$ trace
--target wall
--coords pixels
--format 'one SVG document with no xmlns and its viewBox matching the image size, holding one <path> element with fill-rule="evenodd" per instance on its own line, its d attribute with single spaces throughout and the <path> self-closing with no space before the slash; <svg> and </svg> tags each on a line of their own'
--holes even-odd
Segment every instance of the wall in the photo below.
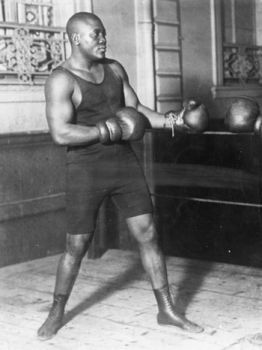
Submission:
<svg viewBox="0 0 262 350">
<path fill-rule="evenodd" d="M 256 0 L 256 14 L 255 12 L 256 20 L 256 29 L 257 45 L 262 45 L 262 23 L 261 19 L 262 15 L 262 0 Z"/>
<path fill-rule="evenodd" d="M 217 49 L 216 44 L 218 28 L 216 22 L 215 6 L 216 2 L 213 0 L 180 0 L 181 14 L 182 48 L 183 80 L 183 89 L 185 98 L 192 97 L 198 98 L 206 104 L 210 113 L 210 118 L 220 119 L 224 119 L 227 109 L 234 98 L 245 95 L 255 98 L 262 107 L 262 101 L 261 88 L 254 86 L 230 86 L 224 87 L 218 82 L 217 73 Z M 256 23 L 260 24 L 261 8 L 261 0 L 257 0 Z M 261 35 L 260 36 L 261 29 L 259 24 L 257 27 L 257 38 L 259 44 Z"/>
<path fill-rule="evenodd" d="M 1 122 L 0 134 L 12 133 L 16 132 L 45 131 L 48 129 L 45 116 L 45 110 L 44 87 L 43 85 L 34 86 L 26 85 L 16 85 L 6 84 L 0 86 Z M 78 4 L 79 0 L 74 1 L 66 0 L 53 0 L 54 8 L 54 26 L 63 27 L 65 26 L 65 22 L 69 16 L 70 16 L 75 12 L 76 4 Z M 16 5 L 15 0 L 11 0 L 6 4 L 6 8 L 9 9 L 8 14 L 8 20 L 12 22 L 16 22 Z M 88 2 L 90 1 L 86 1 L 85 6 L 81 9 L 89 9 Z"/>
<path fill-rule="evenodd" d="M 1 123 L 0 134 L 36 131 L 47 131 L 47 124 L 45 116 L 44 86 L 40 86 L 7 85 L 0 86 Z"/>
<path fill-rule="evenodd" d="M 1 174 L 0 191 L 0 266 L 16 263 L 61 252 L 64 247 L 65 225 L 65 200 L 64 196 L 65 178 L 65 165 L 64 148 L 55 147 L 49 135 L 43 132 L 31 134 L 13 134 L 0 137 L 0 170 Z"/>
<path fill-rule="evenodd" d="M 135 16 L 134 1 L 122 0 L 123 1 L 115 0 L 93 0 L 93 12 L 101 18 L 105 26 L 107 33 L 107 38 L 108 42 L 107 47 L 107 56 L 116 59 L 123 65 L 127 72 L 132 86 L 136 89 L 137 84 L 136 75 L 136 49 L 135 26 Z"/>
<path fill-rule="evenodd" d="M 209 110 L 212 110 L 213 104 L 211 90 L 213 84 L 212 77 L 211 25 L 210 0 L 180 0 L 181 20 L 182 50 L 183 84 L 183 88 L 184 98 L 199 98 L 202 102 L 206 104 Z"/>
<path fill-rule="evenodd" d="M 215 83 L 214 40 L 214 16 L 212 12 L 213 0 L 180 0 L 181 17 L 183 85 L 184 97 L 198 97 L 207 105 L 211 113 L 211 117 L 220 117 L 224 114 L 220 98 L 213 100 L 211 89 Z M 108 56 L 115 58 L 121 62 L 126 69 L 132 84 L 136 91 L 148 91 L 147 85 L 143 86 L 137 75 L 138 71 L 138 58 L 137 42 L 143 39 L 136 36 L 136 23 L 137 17 L 135 5 L 137 1 L 117 0 L 110 1 L 102 0 L 86 1 L 82 0 L 68 1 L 56 0 L 55 2 L 60 6 L 57 25 L 65 25 L 67 18 L 75 11 L 92 10 L 101 17 L 106 27 L 108 34 Z M 22 132 L 48 130 L 45 118 L 43 86 L 34 87 L 20 86 L 0 86 L 1 120 L 0 134 L 12 132 Z M 258 42 L 260 42 L 261 32 L 259 17 L 261 13 L 261 0 L 255 0 L 258 6 L 257 17 L 257 25 Z M 225 91 L 222 97 L 224 102 L 233 91 Z M 251 95 L 255 93 L 258 98 L 260 91 L 252 91 Z M 234 93 L 242 94 L 242 92 L 235 89 Z M 140 1 L 139 5 L 146 3 L 146 1 Z M 143 61 L 143 57 L 139 57 L 140 61 Z M 142 97 L 142 101 L 147 100 Z"/>
</svg>

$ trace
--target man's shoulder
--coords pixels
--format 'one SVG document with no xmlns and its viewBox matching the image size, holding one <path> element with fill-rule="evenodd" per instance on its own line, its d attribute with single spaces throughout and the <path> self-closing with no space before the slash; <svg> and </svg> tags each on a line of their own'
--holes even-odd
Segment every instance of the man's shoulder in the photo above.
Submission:
<svg viewBox="0 0 262 350">
<path fill-rule="evenodd" d="M 73 79 L 72 75 L 70 74 L 66 68 L 62 65 L 58 66 L 57 66 L 51 73 L 47 79 L 46 82 L 47 85 L 58 84 L 71 84 Z"/>
<path fill-rule="evenodd" d="M 123 68 L 120 62 L 114 59 L 108 58 L 107 57 L 104 61 L 104 64 L 108 65 L 118 77 L 122 79 L 123 77 Z"/>
<path fill-rule="evenodd" d="M 66 69 L 64 69 L 62 65 L 53 70 L 49 76 L 46 80 L 45 85 L 45 90 L 59 90 L 70 93 L 73 90 L 74 86 L 74 80 L 72 76 L 68 73 Z"/>
<path fill-rule="evenodd" d="M 122 65 L 121 66 L 120 62 L 115 59 L 110 58 L 106 58 L 103 60 L 103 64 L 108 65 L 112 67 L 121 67 Z"/>
</svg>

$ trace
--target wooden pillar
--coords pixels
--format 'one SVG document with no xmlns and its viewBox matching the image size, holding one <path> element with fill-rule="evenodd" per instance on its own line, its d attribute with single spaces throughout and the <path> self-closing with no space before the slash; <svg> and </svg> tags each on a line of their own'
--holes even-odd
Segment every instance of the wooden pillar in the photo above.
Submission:
<svg viewBox="0 0 262 350">
<path fill-rule="evenodd" d="M 93 0 L 75 0 L 75 12 L 85 11 L 89 12 L 93 12 Z"/>
<path fill-rule="evenodd" d="M 154 56 L 154 47 L 153 32 L 154 28 L 153 17 L 153 5 L 152 0 L 135 0 L 136 31 L 137 55 L 137 93 L 141 102 L 150 108 L 155 109 L 155 79 Z M 153 174 L 152 170 L 153 152 L 152 143 L 153 145 L 152 132 L 147 132 L 144 138 L 143 147 L 143 161 L 145 174 L 151 191 L 152 190 L 153 184 Z"/>
<path fill-rule="evenodd" d="M 152 0 L 135 0 L 136 31 L 137 55 L 137 92 L 142 103 L 151 108 L 155 109 L 155 80 L 154 76 L 153 35 L 153 19 Z"/>
</svg>

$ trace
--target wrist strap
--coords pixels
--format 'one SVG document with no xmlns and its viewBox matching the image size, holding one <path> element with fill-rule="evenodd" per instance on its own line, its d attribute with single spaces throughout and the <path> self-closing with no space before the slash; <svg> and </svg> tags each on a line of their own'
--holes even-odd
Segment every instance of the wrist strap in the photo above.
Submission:
<svg viewBox="0 0 262 350">
<path fill-rule="evenodd" d="M 176 136 L 175 135 L 175 126 L 182 126 L 184 123 L 184 119 L 183 119 L 185 111 L 185 108 L 181 109 L 183 110 L 177 112 L 173 111 L 169 111 L 165 113 L 164 118 L 165 116 L 165 121 L 163 127 L 166 128 L 171 128 L 172 132 L 172 137 Z"/>
</svg>

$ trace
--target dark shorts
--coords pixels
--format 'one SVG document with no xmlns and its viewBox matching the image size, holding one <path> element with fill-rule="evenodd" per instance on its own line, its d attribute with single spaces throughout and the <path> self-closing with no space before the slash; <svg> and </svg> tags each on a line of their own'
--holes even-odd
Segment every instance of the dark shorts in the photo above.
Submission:
<svg viewBox="0 0 262 350">
<path fill-rule="evenodd" d="M 153 209 L 151 199 L 142 169 L 135 155 L 132 150 L 128 148 L 120 149 L 116 148 L 111 148 L 110 152 L 100 153 L 80 158 L 75 162 L 69 162 L 67 169 L 66 211 L 67 225 L 67 232 L 70 234 L 84 234 L 93 232 L 95 228 L 98 211 L 103 201 L 107 197 L 111 197 L 113 201 L 125 218 L 132 217 L 148 213 L 152 213 Z"/>
</svg>

